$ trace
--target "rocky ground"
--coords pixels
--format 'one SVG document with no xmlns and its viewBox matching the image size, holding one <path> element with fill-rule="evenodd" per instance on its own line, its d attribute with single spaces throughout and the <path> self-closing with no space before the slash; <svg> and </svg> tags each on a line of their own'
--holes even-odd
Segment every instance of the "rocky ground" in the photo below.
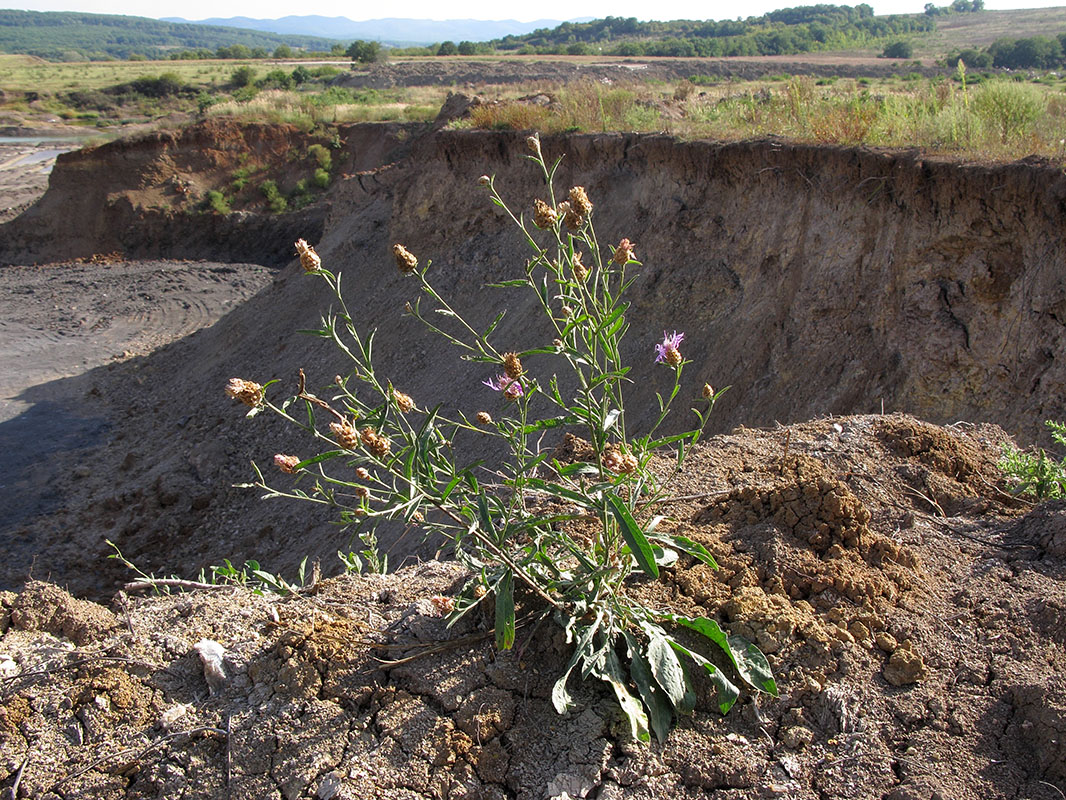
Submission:
<svg viewBox="0 0 1066 800">
<path fill-rule="evenodd" d="M 709 547 L 721 569 L 683 562 L 655 581 L 629 587 L 658 608 L 713 615 L 763 647 L 779 680 L 781 697 L 746 697 L 726 718 L 716 714 L 710 687 L 699 686 L 700 706 L 661 743 L 636 745 L 603 686 L 574 686 L 581 708 L 565 718 L 550 708 L 549 691 L 569 650 L 551 622 L 522 628 L 514 652 L 495 653 L 487 616 L 449 630 L 440 618 L 442 602 L 462 585 L 463 569 L 433 561 L 386 576 L 344 576 L 319 582 L 294 596 L 258 595 L 235 587 L 148 598 L 133 590 L 105 606 L 78 600 L 39 581 L 2 597 L 0 783 L 24 797 L 59 798 L 665 798 L 881 798 L 885 800 L 1017 798 L 1055 800 L 1066 786 L 1066 505 L 1027 507 L 999 491 L 995 461 L 1005 434 L 992 426 L 936 427 L 900 415 L 833 418 L 774 430 L 743 429 L 716 437 L 695 451 L 661 510 L 674 528 Z M 222 671 L 205 669 L 203 656 L 215 647 Z"/>
</svg>

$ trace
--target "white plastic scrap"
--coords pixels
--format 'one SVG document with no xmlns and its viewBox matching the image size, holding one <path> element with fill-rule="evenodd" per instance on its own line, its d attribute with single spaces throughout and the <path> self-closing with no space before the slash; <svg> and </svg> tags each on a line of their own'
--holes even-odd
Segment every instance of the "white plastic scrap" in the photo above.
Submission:
<svg viewBox="0 0 1066 800">
<path fill-rule="evenodd" d="M 223 666 L 223 659 L 225 651 L 222 645 L 212 640 L 203 639 L 194 646 L 203 664 L 205 678 L 208 684 L 210 693 L 213 694 L 222 688 L 228 679 Z"/>
</svg>

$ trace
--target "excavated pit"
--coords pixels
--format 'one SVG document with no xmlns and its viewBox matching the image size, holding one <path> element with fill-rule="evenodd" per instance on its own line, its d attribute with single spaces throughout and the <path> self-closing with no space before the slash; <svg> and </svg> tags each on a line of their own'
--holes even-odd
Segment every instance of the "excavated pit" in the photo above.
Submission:
<svg viewBox="0 0 1066 800">
<path fill-rule="evenodd" d="M 1045 164 L 957 165 L 918 154 L 764 143 L 679 142 L 667 137 L 622 135 L 544 137 L 548 157 L 564 155 L 558 186 L 585 186 L 601 242 L 635 241 L 643 265 L 633 289 L 625 356 L 634 365 L 629 427 L 649 424 L 655 391 L 669 388 L 652 356 L 663 329 L 685 331 L 686 380 L 732 386 L 715 410 L 712 437 L 690 454 L 666 522 L 715 554 L 719 572 L 686 562 L 633 589 L 650 603 L 685 613 L 709 613 L 768 652 L 783 696 L 716 716 L 704 685 L 699 709 L 664 744 L 642 749 L 627 741 L 612 702 L 596 686 L 580 686 L 581 712 L 558 718 L 546 698 L 567 651 L 551 625 L 524 633 L 515 653 L 494 653 L 484 618 L 447 631 L 430 599 L 463 579 L 458 565 L 409 562 L 433 554 L 414 532 L 389 544 L 399 575 L 326 578 L 298 597 L 258 597 L 240 588 L 166 598 L 131 598 L 109 609 L 32 581 L 19 593 L 0 594 L 0 784 L 24 795 L 62 798 L 1026 798 L 1062 797 L 1066 511 L 1052 503 L 1032 510 L 1005 494 L 995 463 L 1009 434 L 1028 442 L 1046 418 L 1062 418 L 1066 176 Z M 25 315 L 62 274 L 89 296 L 112 284 L 92 283 L 93 264 L 120 250 L 128 258 L 210 258 L 231 264 L 172 264 L 149 269 L 174 281 L 240 280 L 240 298 L 259 291 L 228 312 L 207 302 L 203 328 L 153 350 L 162 337 L 114 361 L 46 382 L 34 373 L 5 401 L 25 406 L 0 422 L 0 449 L 17 466 L 19 511 L 0 518 L 5 554 L 0 584 L 18 590 L 32 573 L 87 597 L 109 599 L 130 574 L 107 556 L 109 538 L 143 569 L 194 577 L 201 566 L 250 557 L 289 577 L 306 554 L 336 573 L 339 542 L 326 516 L 234 487 L 252 476 L 248 461 L 300 450 L 302 438 L 266 415 L 250 420 L 222 393 L 229 377 L 280 378 L 290 391 L 302 367 L 312 388 L 326 386 L 345 364 L 318 340 L 294 334 L 315 327 L 329 299 L 289 256 L 295 237 L 312 238 L 330 269 L 343 271 L 349 305 L 365 327 L 378 327 L 377 360 L 384 375 L 423 404 L 443 402 L 469 413 L 495 406 L 482 369 L 458 359 L 401 313 L 415 290 L 395 271 L 390 246 L 401 241 L 423 260 L 432 259 L 431 279 L 478 323 L 508 310 L 496 334 L 503 349 L 542 345 L 548 335 L 530 298 L 483 287 L 514 275 L 524 258 L 522 244 L 476 183 L 488 173 L 517 209 L 543 194 L 517 134 L 374 125 L 340 128 L 336 158 L 343 176 L 320 203 L 296 214 L 272 217 L 255 209 L 223 218 L 180 213 L 174 186 L 210 190 L 252 155 L 275 164 L 279 181 L 294 179 L 289 153 L 312 141 L 290 128 L 212 123 L 60 156 L 47 195 L 0 231 L 0 263 L 83 261 L 40 268 L 0 268 L 0 277 L 34 289 L 16 296 Z M 193 645 L 204 637 L 223 646 L 228 683 L 209 687 Z M 551 374 L 547 357 L 526 359 L 526 369 Z"/>
</svg>

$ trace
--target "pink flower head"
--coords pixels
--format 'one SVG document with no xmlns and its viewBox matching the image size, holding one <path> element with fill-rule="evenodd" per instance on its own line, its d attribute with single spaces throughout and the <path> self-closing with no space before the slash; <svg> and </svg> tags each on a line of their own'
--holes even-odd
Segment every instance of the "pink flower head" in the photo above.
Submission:
<svg viewBox="0 0 1066 800">
<path fill-rule="evenodd" d="M 656 363 L 666 363 L 672 366 L 676 366 L 681 363 L 682 358 L 679 347 L 685 336 L 684 332 L 680 333 L 675 331 L 671 336 L 664 331 L 664 339 L 662 343 L 656 345 L 656 353 L 657 351 Z"/>
<path fill-rule="evenodd" d="M 505 375 L 498 375 L 495 379 L 491 379 L 482 383 L 495 391 L 503 392 L 506 398 L 510 400 L 515 400 L 524 394 L 524 390 L 518 379 L 511 378 Z"/>
</svg>

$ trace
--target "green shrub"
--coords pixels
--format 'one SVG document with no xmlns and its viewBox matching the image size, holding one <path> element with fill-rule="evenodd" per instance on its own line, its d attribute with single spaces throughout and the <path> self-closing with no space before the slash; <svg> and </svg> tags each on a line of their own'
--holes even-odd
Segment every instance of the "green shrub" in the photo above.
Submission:
<svg viewBox="0 0 1066 800">
<path fill-rule="evenodd" d="M 250 66 L 244 65 L 234 70 L 231 76 L 231 81 L 232 85 L 239 88 L 250 86 L 255 82 L 256 76 L 256 71 Z"/>
<path fill-rule="evenodd" d="M 280 213 L 285 212 L 288 208 L 288 204 L 286 199 L 280 192 L 274 180 L 266 179 L 260 185 L 260 190 L 266 199 L 269 210 L 273 213 Z"/>
<path fill-rule="evenodd" d="M 329 150 L 321 144 L 316 143 L 311 145 L 307 148 L 307 156 L 316 161 L 319 167 L 327 172 L 332 169 L 332 159 Z"/>
<path fill-rule="evenodd" d="M 330 173 L 324 169 L 320 168 L 315 170 L 313 178 L 314 184 L 318 187 L 324 189 L 328 187 L 331 181 Z"/>
<path fill-rule="evenodd" d="M 1002 143 L 1006 144 L 1013 139 L 1027 133 L 1044 113 L 1047 107 L 1047 100 L 1043 90 L 1028 84 L 1003 81 L 989 81 L 980 86 L 974 97 L 974 107 L 977 114 L 990 128 L 998 132 Z"/>
<path fill-rule="evenodd" d="M 1006 445 L 998 465 L 1012 485 L 1012 490 L 1017 494 L 1034 496 L 1040 500 L 1051 499 L 1060 499 L 1066 497 L 1066 458 L 1057 461 L 1047 455 L 1042 448 L 1033 453 L 1027 453 Z M 1066 449 L 1066 425 L 1049 420 L 1045 423 L 1050 429 L 1053 440 Z"/>
<path fill-rule="evenodd" d="M 231 208 L 227 200 L 222 192 L 215 190 L 211 190 L 207 192 L 204 202 L 205 208 L 217 214 L 224 215 L 231 213 Z"/>
<path fill-rule="evenodd" d="M 913 58 L 913 46 L 910 41 L 901 40 L 892 42 L 885 46 L 882 55 L 885 58 L 908 59 Z"/>
</svg>

